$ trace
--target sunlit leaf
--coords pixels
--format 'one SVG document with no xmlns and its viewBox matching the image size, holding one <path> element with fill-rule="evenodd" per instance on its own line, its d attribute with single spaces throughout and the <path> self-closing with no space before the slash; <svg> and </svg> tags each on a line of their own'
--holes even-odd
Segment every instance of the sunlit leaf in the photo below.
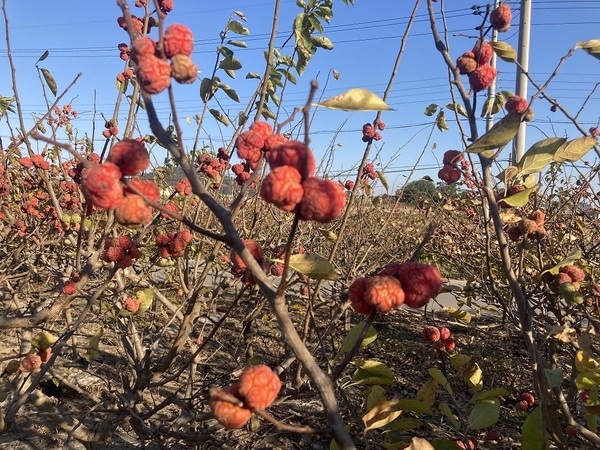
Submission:
<svg viewBox="0 0 600 450">
<path fill-rule="evenodd" d="M 506 167 L 503 171 L 495 177 L 506 184 L 511 180 L 515 178 L 519 173 L 519 171 L 518 167 L 511 165 Z"/>
<path fill-rule="evenodd" d="M 99 350 L 100 341 L 103 335 L 103 329 L 101 326 L 94 334 L 90 339 L 87 347 L 86 354 L 88 360 L 93 360 L 96 356 Z"/>
<path fill-rule="evenodd" d="M 429 368 L 428 371 L 429 375 L 442 387 L 451 395 L 453 395 L 452 387 L 445 376 L 439 369 L 435 368 Z"/>
<path fill-rule="evenodd" d="M 598 138 L 590 136 L 582 136 L 566 143 L 558 149 L 554 155 L 554 161 L 561 162 L 568 161 L 573 162 L 578 160 L 594 147 L 598 142 Z"/>
<path fill-rule="evenodd" d="M 521 114 L 514 111 L 512 111 L 505 116 L 499 121 L 494 124 L 491 129 L 465 149 L 467 152 L 478 153 L 499 148 L 504 146 L 510 142 L 516 135 L 519 129 L 521 122 Z"/>
<path fill-rule="evenodd" d="M 140 315 L 147 311 L 151 306 L 153 302 L 154 294 L 154 289 L 150 288 L 140 290 L 136 291 L 136 297 L 140 303 L 138 311 L 135 314 Z"/>
<path fill-rule="evenodd" d="M 561 268 L 567 265 L 573 264 L 575 262 L 581 259 L 583 256 L 580 248 L 574 247 L 565 258 L 551 268 L 546 270 L 541 273 L 548 272 L 554 275 L 558 274 Z"/>
<path fill-rule="evenodd" d="M 538 186 L 533 186 L 535 187 L 530 188 L 509 196 L 502 199 L 502 202 L 516 208 L 524 207 L 529 201 L 531 195 L 538 190 Z"/>
<path fill-rule="evenodd" d="M 337 241 L 338 237 L 337 234 L 330 230 L 328 230 L 324 228 L 318 228 L 318 231 L 328 240 L 332 242 L 333 242 Z"/>
<path fill-rule="evenodd" d="M 480 392 L 483 388 L 483 373 L 481 369 L 478 364 L 474 364 L 474 369 L 469 372 L 469 373 L 465 375 L 465 379 L 474 392 Z"/>
<path fill-rule="evenodd" d="M 503 41 L 490 41 L 489 43 L 496 54 L 500 58 L 504 61 L 509 62 L 515 62 L 517 58 L 517 54 L 513 47 L 507 43 Z"/>
<path fill-rule="evenodd" d="M 437 112 L 438 106 L 437 104 L 432 103 L 426 108 L 424 114 L 427 116 L 432 116 Z"/>
<path fill-rule="evenodd" d="M 333 109 L 339 109 L 349 111 L 375 111 L 392 110 L 382 99 L 372 92 L 366 89 L 360 88 L 353 88 L 337 96 L 335 96 L 323 102 L 315 104 L 317 106 Z"/>
<path fill-rule="evenodd" d="M 544 423 L 542 415 L 542 411 L 539 406 L 532 411 L 525 420 L 522 429 L 522 437 L 521 448 L 529 450 L 545 450 L 549 448 L 547 440 L 547 435 L 544 430 Z"/>
<path fill-rule="evenodd" d="M 475 402 L 483 400 L 492 399 L 496 399 L 499 397 L 507 397 L 511 392 L 504 388 L 495 388 L 495 389 L 483 391 L 475 395 L 471 400 L 471 402 Z"/>
<path fill-rule="evenodd" d="M 373 409 L 377 405 L 388 400 L 385 394 L 386 390 L 381 386 L 375 385 L 370 388 L 369 391 L 366 402 L 366 410 L 369 411 Z"/>
<path fill-rule="evenodd" d="M 238 70 L 242 68 L 242 65 L 238 58 L 225 58 L 219 62 L 219 68 L 220 68 L 226 71 L 233 71 Z"/>
<path fill-rule="evenodd" d="M 335 270 L 335 266 L 325 258 L 313 253 L 304 253 L 302 254 L 295 254 L 290 256 L 289 261 L 289 266 L 293 269 L 300 273 L 308 276 L 314 279 L 337 280 L 339 276 Z"/>
<path fill-rule="evenodd" d="M 444 131 L 449 130 L 446 119 L 444 110 L 440 110 L 436 118 L 436 125 L 439 130 L 443 132 Z"/>
<path fill-rule="evenodd" d="M 435 450 L 435 449 L 426 439 L 418 437 L 413 437 L 410 444 L 406 449 L 407 450 Z"/>
<path fill-rule="evenodd" d="M 224 115 L 221 111 L 214 109 L 210 109 L 209 111 L 214 118 L 226 126 L 229 126 L 230 122 L 226 115 Z"/>
<path fill-rule="evenodd" d="M 353 375 L 352 379 L 360 384 L 365 384 L 388 385 L 392 383 L 395 377 L 390 368 L 386 365 L 378 361 L 368 360 L 357 364 L 358 368 Z"/>
<path fill-rule="evenodd" d="M 228 30 L 240 35 L 249 35 L 249 31 L 241 22 L 237 21 L 233 20 L 235 21 L 230 21 L 227 26 Z M 246 19 L 241 19 L 244 20 Z"/>
<path fill-rule="evenodd" d="M 517 166 L 521 175 L 540 172 L 551 162 L 558 149 L 566 142 L 566 138 L 549 138 L 539 141 L 534 144 L 527 150 L 518 163 Z"/>
<path fill-rule="evenodd" d="M 238 95 L 234 89 L 233 89 L 228 85 L 223 83 L 219 83 L 218 87 L 225 92 L 228 97 L 232 100 L 236 102 L 240 102 L 240 99 Z"/>
<path fill-rule="evenodd" d="M 41 350 L 45 350 L 49 348 L 56 342 L 57 338 L 49 332 L 43 331 L 34 336 L 31 340 L 31 346 L 37 349 Z"/>
<path fill-rule="evenodd" d="M 57 84 L 55 80 L 51 74 L 48 70 L 44 68 L 40 68 L 41 71 L 48 87 L 54 96 L 56 96 L 57 92 Z"/>
<path fill-rule="evenodd" d="M 366 325 L 366 322 L 361 322 L 361 323 L 354 325 L 350 330 L 346 336 L 341 347 L 341 351 L 348 353 L 353 349 L 363 330 Z M 373 326 L 369 325 L 368 329 L 361 342 L 358 349 L 366 348 L 365 347 L 376 340 L 377 336 L 377 331 Z"/>
<path fill-rule="evenodd" d="M 203 101 L 206 102 L 212 98 L 215 93 L 218 89 L 220 84 L 220 80 L 218 77 L 214 77 L 214 79 L 206 78 L 206 77 L 201 80 L 200 87 L 200 96 Z"/>
<path fill-rule="evenodd" d="M 465 109 L 461 104 L 455 102 L 453 103 L 448 103 L 445 107 L 450 110 L 457 112 L 460 115 L 467 118 L 469 116 L 468 115 Z"/>
<path fill-rule="evenodd" d="M 311 36 L 311 41 L 315 46 L 329 50 L 333 49 L 334 47 L 333 43 L 330 40 L 324 36 Z"/>
<path fill-rule="evenodd" d="M 233 40 L 229 40 L 226 44 L 241 48 L 247 48 L 247 46 L 246 42 L 242 41 Z"/>
<path fill-rule="evenodd" d="M 363 416 L 363 423 L 364 421 L 366 431 L 383 427 L 390 423 L 402 414 L 402 410 L 398 406 L 398 400 L 388 400 L 377 405 Z"/>
<path fill-rule="evenodd" d="M 448 307 L 443 309 L 448 312 L 451 316 L 466 323 L 470 323 L 472 319 L 472 314 L 467 311 L 453 307 Z"/>
<path fill-rule="evenodd" d="M 246 76 L 246 79 L 259 79 L 261 78 L 260 75 L 254 72 L 248 72 Z"/>
<path fill-rule="evenodd" d="M 587 41 L 581 41 L 576 44 L 575 48 L 580 48 L 582 49 L 595 58 L 600 59 L 600 39 L 594 39 Z"/>
<path fill-rule="evenodd" d="M 441 402 L 438 406 L 438 408 L 450 422 L 455 429 L 460 429 L 460 423 L 455 416 L 446 402 Z"/>
<path fill-rule="evenodd" d="M 500 413 L 500 403 L 498 399 L 488 399 L 477 402 L 474 406 L 467 420 L 467 425 L 469 429 L 476 430 L 487 428 L 497 423 Z"/>
<path fill-rule="evenodd" d="M 383 187 L 385 188 L 386 192 L 389 192 L 389 184 L 387 179 L 383 171 L 376 171 L 378 175 L 378 179 L 379 179 Z"/>
</svg>

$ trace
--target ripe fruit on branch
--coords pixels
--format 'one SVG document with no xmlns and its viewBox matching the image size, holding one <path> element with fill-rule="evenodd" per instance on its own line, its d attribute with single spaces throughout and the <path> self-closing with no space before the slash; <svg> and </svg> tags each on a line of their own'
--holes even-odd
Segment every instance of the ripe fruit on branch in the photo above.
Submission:
<svg viewBox="0 0 600 450">
<path fill-rule="evenodd" d="M 320 223 L 326 223 L 335 220 L 342 212 L 346 204 L 346 196 L 343 186 L 334 181 L 313 177 L 305 179 L 302 185 L 304 190 L 304 194 L 300 204 L 300 220 L 313 220 Z M 269 155 L 274 154 L 271 151 Z"/>
<path fill-rule="evenodd" d="M 519 96 L 514 95 L 509 98 L 504 105 L 507 112 L 515 111 L 519 113 L 522 113 L 526 111 L 528 107 L 528 103 L 527 100 Z"/>
<path fill-rule="evenodd" d="M 110 150 L 107 161 L 115 164 L 120 170 L 123 175 L 128 176 L 136 175 L 143 171 L 148 167 L 150 162 L 148 153 L 145 147 L 144 142 L 136 139 L 123 139 L 123 140 L 115 144 Z"/>
<path fill-rule="evenodd" d="M 442 168 L 438 173 L 438 177 L 443 181 L 449 184 L 455 183 L 455 182 L 459 181 L 463 173 L 457 168 L 452 165 L 445 164 Z"/>
<path fill-rule="evenodd" d="M 416 261 L 408 261 L 403 263 L 392 263 L 387 266 L 380 273 L 380 275 L 391 275 L 396 277 L 400 282 L 404 290 L 405 296 L 404 304 L 413 308 L 419 308 L 425 306 L 431 298 L 435 297 L 439 294 L 442 284 L 441 276 L 436 267 Z"/>
<path fill-rule="evenodd" d="M 474 58 L 477 62 L 479 66 L 485 65 L 489 64 L 492 58 L 493 54 L 493 49 L 489 43 L 485 42 L 478 41 L 474 47 L 472 51 Z"/>
<path fill-rule="evenodd" d="M 444 165 L 456 165 L 461 162 L 464 158 L 462 152 L 458 150 L 449 150 L 445 152 L 443 157 L 443 161 L 442 161 Z"/>
<path fill-rule="evenodd" d="M 468 75 L 469 81 L 471 88 L 474 92 L 479 92 L 484 90 L 490 87 L 493 83 L 495 79 L 497 74 L 497 70 L 489 64 L 483 64 L 478 67 Z"/>
<path fill-rule="evenodd" d="M 515 409 L 520 412 L 523 412 L 528 410 L 529 409 L 529 405 L 527 401 L 525 400 L 521 400 L 515 404 Z"/>
<path fill-rule="evenodd" d="M 209 403 L 210 408 L 213 415 L 217 421 L 227 428 L 234 429 L 239 429 L 249 421 L 252 414 L 251 410 L 244 406 L 239 406 L 230 402 L 211 396 Z M 234 388 L 230 388 L 223 391 L 237 398 L 237 390 Z"/>
<path fill-rule="evenodd" d="M 369 315 L 373 309 L 373 305 L 366 303 L 364 298 L 366 289 L 368 284 L 368 279 L 365 277 L 360 277 L 355 279 L 349 287 L 347 294 L 353 308 L 357 313 L 365 315 Z"/>
<path fill-rule="evenodd" d="M 21 360 L 19 368 L 20 372 L 25 372 L 27 373 L 32 372 L 40 368 L 42 363 L 42 359 L 38 354 L 34 353 L 30 353 Z"/>
<path fill-rule="evenodd" d="M 244 239 L 243 242 L 245 246 L 252 255 L 256 261 L 260 263 L 263 258 L 263 252 L 262 248 L 259 244 L 254 241 L 250 239 Z M 232 250 L 230 254 L 230 259 L 233 264 L 234 271 L 242 271 L 246 270 L 247 266 L 246 265 L 238 253 Z"/>
<path fill-rule="evenodd" d="M 138 82 L 145 91 L 150 94 L 157 94 L 168 88 L 171 83 L 171 66 L 168 61 L 164 60 L 153 55 L 147 55 L 140 60 L 136 66 L 136 74 Z"/>
<path fill-rule="evenodd" d="M 133 228 L 138 228 L 147 224 L 152 220 L 152 208 L 148 206 L 142 197 L 136 194 L 128 194 L 123 199 L 120 205 L 115 210 L 115 220 L 122 225 Z"/>
<path fill-rule="evenodd" d="M 473 52 L 466 52 L 457 58 L 456 65 L 458 69 L 460 74 L 467 75 L 474 71 L 477 67 L 477 61 L 475 60 L 475 56 Z"/>
<path fill-rule="evenodd" d="M 270 406 L 277 397 L 281 388 L 281 382 L 278 376 L 266 365 L 260 364 L 245 369 L 242 373 L 237 383 L 237 388 L 239 396 L 243 401 L 246 407 L 253 409 L 264 409 Z"/>
<path fill-rule="evenodd" d="M 451 334 L 451 331 L 446 327 L 443 327 L 439 328 L 440 335 L 440 339 L 442 340 L 446 340 L 450 338 Z"/>
<path fill-rule="evenodd" d="M 507 4 L 501 4 L 495 9 L 491 12 L 490 17 L 490 22 L 494 30 L 501 32 L 507 32 L 510 28 L 510 23 L 512 19 L 512 14 L 510 6 Z"/>
<path fill-rule="evenodd" d="M 115 209 L 123 202 L 123 189 L 120 181 L 122 174 L 118 166 L 111 162 L 107 162 L 84 169 L 81 176 L 81 190 L 87 201 L 91 204 L 100 208 L 107 209 Z"/>
<path fill-rule="evenodd" d="M 171 64 L 171 75 L 178 83 L 185 84 L 190 84 L 196 81 L 198 73 L 198 67 L 194 64 L 189 56 L 183 55 L 176 55 L 172 57 Z"/>
<path fill-rule="evenodd" d="M 438 327 L 432 326 L 425 326 L 422 331 L 422 335 L 424 339 L 430 342 L 435 342 L 439 341 L 441 336 L 440 331 Z"/>
<path fill-rule="evenodd" d="M 392 308 L 400 306 L 404 301 L 405 295 L 401 284 L 396 278 L 389 276 L 374 276 L 368 279 L 364 294 L 364 302 L 373 307 L 380 313 L 384 314 L 390 311 Z"/>
<path fill-rule="evenodd" d="M 124 301 L 124 302 L 123 306 L 125 310 L 133 314 L 137 312 L 138 311 L 140 306 L 140 302 L 137 298 L 129 297 Z"/>
<path fill-rule="evenodd" d="M 297 204 L 302 200 L 304 192 L 301 182 L 301 176 L 297 169 L 291 166 L 281 166 L 275 168 L 265 177 L 261 186 L 260 195 L 267 203 L 270 203 L 285 211 L 291 212 L 295 209 Z"/>
<path fill-rule="evenodd" d="M 182 55 L 190 57 L 192 53 L 194 45 L 192 31 L 187 27 L 181 24 L 173 24 L 166 29 L 163 40 L 163 48 L 166 58 L 172 58 L 178 55 Z"/>
<path fill-rule="evenodd" d="M 576 266 L 572 265 L 568 265 L 561 268 L 560 271 L 559 275 L 561 274 L 565 274 L 569 276 L 570 277 L 572 282 L 580 282 L 584 280 L 585 276 L 585 275 L 584 271 L 580 268 Z"/>
<path fill-rule="evenodd" d="M 250 163 L 254 163 L 258 162 L 261 156 L 261 150 L 264 144 L 264 138 L 260 133 L 250 130 L 249 130 L 237 136 L 235 145 L 238 157 L 245 160 Z"/>
<path fill-rule="evenodd" d="M 313 154 L 310 148 L 306 148 L 303 142 L 297 141 L 287 141 L 282 144 L 273 148 L 265 154 L 271 169 L 282 166 L 291 166 L 297 169 L 302 176 L 311 177 L 314 175 L 316 168 L 316 162 Z"/>
<path fill-rule="evenodd" d="M 155 56 L 156 48 L 156 42 L 150 38 L 146 37 L 140 37 L 133 42 L 131 49 L 131 59 L 137 64 L 141 62 L 145 57 L 150 56 Z"/>
<path fill-rule="evenodd" d="M 269 137 L 273 135 L 273 127 L 269 123 L 261 121 L 257 121 L 252 123 L 252 124 L 249 128 L 249 130 L 259 133 L 263 138 L 266 141 Z M 278 135 L 279 136 L 285 140 L 284 136 Z"/>
</svg>

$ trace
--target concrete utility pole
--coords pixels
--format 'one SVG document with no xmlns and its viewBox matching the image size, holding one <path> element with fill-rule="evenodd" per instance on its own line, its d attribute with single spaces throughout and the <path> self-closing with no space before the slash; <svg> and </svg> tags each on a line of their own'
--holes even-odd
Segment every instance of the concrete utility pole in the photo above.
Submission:
<svg viewBox="0 0 600 450">
<path fill-rule="evenodd" d="M 521 68 L 517 67 L 516 78 L 516 83 L 515 94 L 526 99 L 527 95 L 528 80 L 523 71 L 529 72 L 529 60 L 530 38 L 532 0 L 521 0 L 520 7 L 519 41 L 518 44 L 518 55 L 517 60 Z M 525 153 L 526 123 L 522 122 L 516 137 L 513 152 L 513 163 L 517 163 Z"/>
</svg>

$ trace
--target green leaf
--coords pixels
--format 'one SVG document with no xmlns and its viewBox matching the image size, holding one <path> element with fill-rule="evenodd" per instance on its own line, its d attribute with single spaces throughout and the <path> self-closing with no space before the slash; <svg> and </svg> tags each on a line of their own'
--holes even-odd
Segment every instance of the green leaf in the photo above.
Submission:
<svg viewBox="0 0 600 450">
<path fill-rule="evenodd" d="M 254 72 L 248 72 L 246 76 L 246 79 L 259 79 L 261 78 L 260 75 Z"/>
<path fill-rule="evenodd" d="M 226 44 L 241 48 L 247 48 L 247 46 L 246 42 L 242 41 L 230 40 L 226 42 L 228 43 Z"/>
<path fill-rule="evenodd" d="M 37 349 L 41 350 L 45 350 L 49 348 L 56 342 L 57 338 L 50 333 L 46 331 L 42 331 L 36 335 L 31 339 L 31 346 Z"/>
<path fill-rule="evenodd" d="M 566 143 L 557 150 L 553 159 L 558 162 L 568 161 L 573 162 L 578 160 L 594 147 L 598 142 L 598 137 L 582 136 Z"/>
<path fill-rule="evenodd" d="M 444 131 L 449 130 L 449 128 L 447 124 L 444 110 L 440 110 L 436 118 L 436 125 L 439 130 L 443 132 Z"/>
<path fill-rule="evenodd" d="M 424 114 L 427 116 L 432 116 L 437 112 L 438 106 L 438 105 L 433 103 L 429 105 L 428 106 L 425 110 Z"/>
<path fill-rule="evenodd" d="M 226 126 L 229 126 L 230 122 L 226 115 L 222 114 L 219 110 L 214 109 L 210 109 L 209 111 L 214 118 Z"/>
<path fill-rule="evenodd" d="M 248 29 L 241 23 L 241 22 L 233 20 L 235 21 L 230 21 L 227 26 L 228 30 L 240 35 L 249 35 L 250 33 Z"/>
<path fill-rule="evenodd" d="M 392 384 L 394 378 L 394 374 L 388 366 L 380 362 L 372 360 L 368 360 L 357 364 L 358 368 L 353 375 L 352 379 L 360 384 L 366 384 L 387 385 Z"/>
<path fill-rule="evenodd" d="M 323 102 L 317 103 L 315 106 L 325 107 L 331 109 L 336 109 L 348 111 L 377 111 L 392 110 L 382 99 L 372 92 L 363 88 L 353 88 L 337 96 L 335 96 Z"/>
<path fill-rule="evenodd" d="M 136 291 L 136 298 L 139 300 L 140 304 L 138 311 L 135 313 L 138 315 L 145 313 L 151 306 L 153 302 L 154 294 L 154 290 L 151 288 L 147 288 L 145 289 Z"/>
<path fill-rule="evenodd" d="M 234 52 L 226 46 L 220 45 L 218 48 L 218 52 L 227 59 L 230 59 L 234 57 Z"/>
<path fill-rule="evenodd" d="M 353 326 L 344 339 L 341 349 L 342 352 L 347 353 L 351 351 L 359 338 L 364 328 L 367 324 L 364 321 L 360 323 Z M 362 349 L 364 348 L 377 339 L 377 331 L 373 326 L 369 325 L 368 329 L 361 342 L 358 349 Z"/>
<path fill-rule="evenodd" d="M 290 256 L 289 263 L 290 267 L 300 273 L 308 276 L 314 279 L 320 279 L 336 281 L 339 276 L 335 270 L 335 266 L 325 258 L 313 253 L 304 253 L 302 254 L 295 254 Z"/>
<path fill-rule="evenodd" d="M 218 87 L 225 92 L 228 97 L 232 100 L 236 102 L 240 102 L 240 98 L 239 97 L 235 90 L 234 90 L 228 85 L 223 83 L 219 83 Z"/>
<path fill-rule="evenodd" d="M 590 55 L 600 60 L 600 39 L 595 39 L 593 40 L 585 41 L 581 41 L 576 44 L 575 48 L 580 48 L 587 52 Z"/>
<path fill-rule="evenodd" d="M 497 423 L 500 413 L 500 403 L 498 399 L 488 399 L 477 402 L 474 406 L 467 420 L 467 425 L 469 429 L 476 430 L 487 428 Z"/>
<path fill-rule="evenodd" d="M 99 350 L 99 346 L 101 338 L 103 335 L 103 329 L 104 328 L 100 327 L 89 340 L 88 346 L 86 351 L 86 355 L 88 360 L 93 360 L 96 356 Z"/>
<path fill-rule="evenodd" d="M 332 242 L 336 242 L 338 238 L 337 234 L 330 230 L 328 230 L 324 228 L 318 228 L 318 231 L 328 240 Z"/>
<path fill-rule="evenodd" d="M 454 415 L 451 410 L 449 406 L 446 402 L 441 402 L 439 403 L 438 408 L 450 422 L 455 429 L 460 429 L 460 423 Z"/>
<path fill-rule="evenodd" d="M 517 54 L 513 47 L 507 43 L 503 41 L 490 41 L 489 43 L 496 54 L 500 58 L 504 61 L 509 63 L 515 62 L 517 58 Z"/>
<path fill-rule="evenodd" d="M 399 399 L 398 405 L 402 410 L 411 411 L 421 414 L 427 414 L 432 415 L 433 411 L 431 410 L 430 405 L 426 404 L 425 402 L 414 399 Z"/>
<path fill-rule="evenodd" d="M 200 85 L 200 96 L 203 102 L 208 102 L 212 98 L 218 89 L 221 83 L 219 77 L 214 77 L 214 79 L 206 78 L 202 78 Z"/>
<path fill-rule="evenodd" d="M 288 69 L 278 69 L 286 78 L 287 80 L 293 84 L 297 84 L 297 80 L 294 74 Z"/>
<path fill-rule="evenodd" d="M 467 311 L 453 307 L 448 307 L 443 309 L 448 312 L 451 316 L 458 320 L 460 320 L 466 323 L 470 323 L 472 319 L 472 314 Z"/>
<path fill-rule="evenodd" d="M 420 419 L 412 417 L 400 417 L 388 426 L 388 429 L 394 431 L 403 431 L 412 430 L 419 427 L 423 425 L 423 423 Z"/>
<path fill-rule="evenodd" d="M 385 188 L 386 192 L 389 192 L 389 184 L 387 178 L 384 173 L 383 171 L 376 171 L 378 175 L 378 177 L 383 187 Z"/>
<path fill-rule="evenodd" d="M 510 196 L 503 198 L 502 202 L 506 203 L 511 206 L 517 208 L 524 207 L 529 201 L 530 197 L 532 193 L 536 192 L 539 186 L 537 184 L 535 187 L 529 188 Z"/>
<path fill-rule="evenodd" d="M 35 65 L 36 65 L 40 62 L 44 61 L 49 55 L 49 51 L 47 50 L 44 51 L 44 52 L 39 58 L 36 62 Z"/>
<path fill-rule="evenodd" d="M 450 385 L 446 377 L 445 376 L 439 369 L 435 368 L 429 368 L 428 371 L 429 375 L 441 386 L 451 395 L 453 395 L 452 387 Z"/>
<path fill-rule="evenodd" d="M 226 58 L 222 60 L 221 60 L 219 64 L 219 68 L 224 70 L 227 71 L 233 71 L 238 70 L 242 68 L 242 65 L 238 58 Z"/>
<path fill-rule="evenodd" d="M 387 398 L 385 394 L 386 390 L 381 386 L 375 385 L 370 388 L 369 391 L 366 402 L 366 410 L 369 411 L 379 404 L 387 400 Z"/>
<path fill-rule="evenodd" d="M 492 128 L 469 146 L 466 149 L 467 152 L 476 153 L 480 153 L 489 150 L 497 149 L 506 145 L 515 137 L 520 127 L 522 114 L 512 111 L 505 116 L 499 121 L 494 124 Z"/>
<path fill-rule="evenodd" d="M 317 47 L 323 48 L 327 50 L 330 50 L 334 48 L 333 44 L 327 37 L 323 36 L 314 36 L 310 38 L 311 43 Z"/>
<path fill-rule="evenodd" d="M 561 146 L 566 142 L 566 138 L 548 138 L 534 144 L 531 148 L 528 149 L 519 161 L 517 166 L 521 175 L 536 173 L 542 171 L 552 160 L 554 155 Z"/>
<path fill-rule="evenodd" d="M 583 257 L 582 253 L 580 248 L 575 247 L 564 259 L 557 264 L 551 268 L 546 270 L 541 273 L 549 272 L 554 275 L 558 274 L 561 268 L 567 265 L 570 265 L 579 260 Z"/>
<path fill-rule="evenodd" d="M 542 415 L 543 413 L 540 407 L 537 407 L 531 412 L 525 420 L 522 429 L 522 437 L 521 448 L 525 450 L 545 450 L 549 448 L 549 446 L 544 428 Z"/>
<path fill-rule="evenodd" d="M 492 399 L 496 399 L 499 397 L 506 397 L 511 393 L 507 389 L 503 388 L 495 388 L 495 389 L 483 391 L 473 396 L 470 402 L 476 402 L 484 400 Z"/>
<path fill-rule="evenodd" d="M 562 382 L 564 378 L 564 374 L 562 369 L 561 368 L 551 369 L 547 369 L 549 368 L 545 369 L 545 373 L 549 383 L 549 387 L 552 388 L 559 387 Z"/>
<path fill-rule="evenodd" d="M 55 80 L 51 74 L 48 70 L 44 68 L 40 68 L 41 71 L 48 87 L 55 97 L 57 93 L 57 85 Z"/>
<path fill-rule="evenodd" d="M 468 115 L 465 109 L 461 104 L 455 102 L 453 103 L 448 103 L 445 107 L 450 110 L 455 112 L 464 117 L 468 118 Z"/>
</svg>

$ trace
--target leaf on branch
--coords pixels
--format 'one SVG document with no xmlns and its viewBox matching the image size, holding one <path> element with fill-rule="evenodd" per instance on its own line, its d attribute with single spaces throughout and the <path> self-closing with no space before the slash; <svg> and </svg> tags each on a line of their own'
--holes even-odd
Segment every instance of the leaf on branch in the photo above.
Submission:
<svg viewBox="0 0 600 450">
<path fill-rule="evenodd" d="M 522 439 L 521 446 L 523 449 L 536 450 L 544 450 L 548 448 L 547 435 L 544 428 L 544 423 L 542 415 L 542 411 L 540 407 L 536 407 L 526 418 L 522 428 Z"/>
<path fill-rule="evenodd" d="M 238 58 L 226 58 L 222 60 L 221 60 L 218 67 L 226 71 L 233 71 L 238 70 L 242 68 L 242 65 Z"/>
<path fill-rule="evenodd" d="M 574 162 L 580 159 L 598 143 L 598 138 L 590 136 L 584 136 L 565 143 L 558 149 L 554 155 L 554 161 L 561 162 L 569 161 Z"/>
<path fill-rule="evenodd" d="M 247 46 L 246 42 L 242 41 L 233 40 L 229 40 L 226 44 L 241 48 L 247 48 Z"/>
<path fill-rule="evenodd" d="M 521 175 L 541 172 L 552 160 L 555 154 L 566 141 L 566 138 L 549 138 L 540 141 L 532 145 L 525 153 L 520 160 L 517 166 Z"/>
<path fill-rule="evenodd" d="M 44 61 L 49 55 L 49 51 L 47 49 L 40 57 L 36 62 L 35 65 L 36 65 L 40 62 Z"/>
<path fill-rule="evenodd" d="M 348 111 L 376 111 L 393 110 L 381 98 L 369 90 L 362 88 L 353 88 L 337 96 L 335 96 L 323 102 L 316 103 L 315 106 Z"/>
<path fill-rule="evenodd" d="M 221 83 L 219 77 L 215 77 L 211 80 L 210 78 L 202 78 L 200 85 L 200 96 L 203 102 L 209 101 L 214 95 L 218 89 Z"/>
<path fill-rule="evenodd" d="M 366 325 L 365 321 L 353 326 L 346 336 L 341 347 L 341 351 L 345 353 L 349 353 L 353 349 L 361 334 L 363 330 Z M 371 343 L 375 341 L 377 337 L 377 331 L 373 326 L 369 325 L 369 327 L 360 344 L 358 349 L 363 349 Z"/>
<path fill-rule="evenodd" d="M 338 238 L 337 234 L 331 231 L 324 228 L 318 228 L 318 230 L 322 235 L 326 239 L 332 242 L 336 242 Z"/>
<path fill-rule="evenodd" d="M 317 47 L 324 48 L 322 49 L 330 50 L 334 48 L 334 46 L 332 42 L 327 37 L 323 36 L 312 36 L 310 39 L 311 43 Z"/>
<path fill-rule="evenodd" d="M 440 110 L 436 118 L 436 125 L 439 130 L 443 132 L 444 131 L 449 130 L 446 119 L 444 110 Z"/>
<path fill-rule="evenodd" d="M 40 68 L 41 71 L 48 87 L 53 94 L 55 97 L 56 95 L 58 90 L 56 81 L 48 70 L 44 68 Z"/>
<path fill-rule="evenodd" d="M 583 257 L 581 249 L 576 246 L 564 259 L 554 266 L 548 269 L 541 273 L 549 272 L 553 275 L 557 275 L 562 267 L 567 265 L 571 265 Z"/>
<path fill-rule="evenodd" d="M 505 116 L 499 121 L 494 124 L 491 129 L 465 149 L 466 151 L 472 153 L 480 153 L 489 150 L 497 149 L 506 145 L 515 137 L 520 127 L 522 114 L 512 111 Z"/>
<path fill-rule="evenodd" d="M 314 279 L 337 280 L 339 276 L 335 270 L 335 267 L 327 259 L 316 254 L 308 253 L 304 253 L 302 254 L 295 254 L 290 256 L 289 262 L 289 266 L 298 272 L 308 276 Z"/>
<path fill-rule="evenodd" d="M 389 367 L 380 362 L 372 360 L 368 360 L 357 364 L 357 369 L 353 375 L 353 380 L 360 384 L 383 385 L 391 385 L 395 377 L 393 373 Z"/>
<path fill-rule="evenodd" d="M 576 44 L 575 48 L 580 48 L 587 52 L 590 55 L 600 60 L 600 39 L 595 39 L 593 40 L 585 41 L 581 41 Z"/>
<path fill-rule="evenodd" d="M 438 406 L 438 408 L 450 422 L 456 430 L 460 429 L 460 423 L 455 416 L 449 406 L 446 402 L 441 402 Z"/>
<path fill-rule="evenodd" d="M 376 171 L 377 175 L 378 173 L 378 178 L 380 181 L 383 187 L 385 188 L 386 192 L 389 192 L 389 184 L 387 178 L 384 173 L 383 171 Z"/>
<path fill-rule="evenodd" d="M 503 41 L 491 41 L 490 44 L 497 56 L 503 60 L 503 61 L 511 63 L 516 61 L 517 57 L 517 54 L 513 47 L 507 43 Z"/>
<path fill-rule="evenodd" d="M 86 354 L 88 361 L 93 360 L 96 356 L 99 350 L 99 346 L 101 338 L 103 335 L 103 329 L 101 326 L 94 334 L 90 339 L 87 347 Z"/>
<path fill-rule="evenodd" d="M 235 20 L 228 23 L 227 28 L 228 30 L 240 35 L 249 35 L 250 33 L 248 29 L 240 22 Z M 240 17 L 241 19 L 245 21 L 245 16 L 244 18 Z"/>
<path fill-rule="evenodd" d="M 398 399 L 385 401 L 377 405 L 369 411 L 363 416 L 363 421 L 365 425 L 365 431 L 380 428 L 387 425 L 401 415 L 402 411 L 398 406 Z"/>
<path fill-rule="evenodd" d="M 488 399 L 477 402 L 474 406 L 468 418 L 467 425 L 469 429 L 476 430 L 490 427 L 498 421 L 500 413 L 500 403 L 497 397 L 494 399 Z"/>
<path fill-rule="evenodd" d="M 531 194 L 538 190 L 539 185 L 529 188 L 517 193 L 518 194 L 511 195 L 502 199 L 502 201 L 513 207 L 517 208 L 524 207 L 529 201 Z"/>
<path fill-rule="evenodd" d="M 424 114 L 429 117 L 434 115 L 437 111 L 438 107 L 438 105 L 433 103 L 429 105 L 428 106 L 425 110 Z"/>
<path fill-rule="evenodd" d="M 225 115 L 221 112 L 218 110 L 214 109 L 210 109 L 209 111 L 214 118 L 226 126 L 229 126 L 230 122 L 226 115 Z"/>
<path fill-rule="evenodd" d="M 450 110 L 453 111 L 466 118 L 468 118 L 468 115 L 465 109 L 461 104 L 454 102 L 452 103 L 448 103 L 445 107 Z"/>
</svg>

